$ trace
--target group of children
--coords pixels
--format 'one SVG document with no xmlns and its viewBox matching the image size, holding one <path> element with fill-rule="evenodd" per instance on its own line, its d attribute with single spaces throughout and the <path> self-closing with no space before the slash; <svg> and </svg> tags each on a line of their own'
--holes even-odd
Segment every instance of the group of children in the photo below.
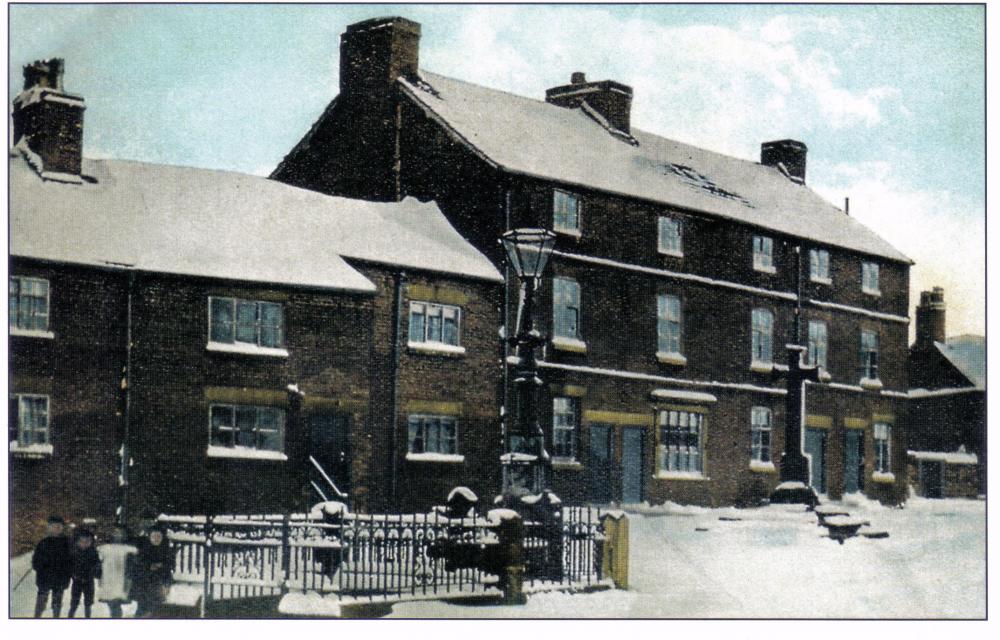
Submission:
<svg viewBox="0 0 1000 640">
<path fill-rule="evenodd" d="M 40 618 L 50 599 L 53 617 L 60 617 L 64 590 L 71 585 L 69 617 L 74 618 L 82 597 L 85 617 L 90 618 L 95 594 L 95 580 L 99 583 L 100 600 L 107 603 L 113 618 L 122 618 L 123 605 L 133 600 L 137 602 L 136 618 L 155 615 L 160 606 L 165 602 L 174 567 L 174 555 L 162 529 L 154 527 L 145 535 L 129 542 L 124 528 L 116 528 L 111 543 L 95 547 L 95 534 L 87 528 L 74 529 L 71 541 L 65 534 L 65 520 L 55 515 L 48 519 L 46 535 L 37 545 L 32 556 L 32 567 L 36 574 L 37 596 L 33 615 Z"/>
</svg>

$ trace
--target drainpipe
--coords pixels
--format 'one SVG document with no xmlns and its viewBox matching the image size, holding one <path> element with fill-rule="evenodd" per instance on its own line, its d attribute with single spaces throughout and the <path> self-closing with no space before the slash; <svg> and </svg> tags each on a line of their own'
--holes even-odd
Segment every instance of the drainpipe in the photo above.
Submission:
<svg viewBox="0 0 1000 640">
<path fill-rule="evenodd" d="M 400 351 L 401 350 L 403 289 L 407 277 L 405 271 L 400 271 L 396 273 L 393 312 L 394 319 L 390 363 L 390 436 L 389 457 L 390 479 L 390 501 L 393 509 L 398 508 L 397 471 L 398 463 L 397 442 L 398 420 L 398 375 Z"/>
<path fill-rule="evenodd" d="M 131 381 L 132 329 L 133 306 L 132 302 L 135 276 L 135 271 L 130 269 L 128 273 L 126 322 L 126 362 L 121 386 L 124 393 L 123 430 L 120 473 L 121 479 L 120 504 L 120 512 L 117 519 L 119 525 L 126 526 L 128 521 L 128 507 L 130 487 L 130 466 L 131 452 L 129 444 L 130 433 Z"/>
<path fill-rule="evenodd" d="M 509 371 L 508 358 L 510 354 L 510 344 L 509 340 L 510 326 L 510 297 L 509 284 L 511 280 L 511 267 L 504 252 L 500 253 L 504 253 L 503 320 L 504 335 L 502 342 L 503 365 L 502 374 L 502 400 L 503 414 L 501 418 L 501 452 L 506 454 L 509 450 L 508 445 L 508 423 L 510 406 L 509 387 Z M 511 210 L 512 192 L 509 186 L 504 190 L 504 232 L 511 230 Z"/>
</svg>

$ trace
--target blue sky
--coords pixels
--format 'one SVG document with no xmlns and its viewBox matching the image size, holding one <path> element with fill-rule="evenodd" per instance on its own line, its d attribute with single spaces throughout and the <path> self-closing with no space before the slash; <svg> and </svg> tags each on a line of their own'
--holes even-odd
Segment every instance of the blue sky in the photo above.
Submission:
<svg viewBox="0 0 1000 640">
<path fill-rule="evenodd" d="M 338 89 L 338 36 L 349 23 L 381 15 L 402 15 L 422 23 L 421 67 L 447 75 L 541 99 L 545 88 L 566 82 L 573 70 L 585 71 L 591 79 L 613 78 L 634 87 L 633 126 L 739 157 L 757 158 L 761 141 L 792 136 L 809 145 L 808 183 L 838 206 L 849 195 L 852 213 L 918 262 L 911 273 L 912 300 L 931 285 L 945 286 L 950 334 L 985 332 L 984 10 L 969 6 L 663 5 L 517 6 L 324 5 L 10 6 L 9 103 L 21 88 L 21 66 L 32 59 L 66 57 L 65 88 L 86 97 L 85 152 L 88 156 L 126 158 L 267 174 L 306 131 Z"/>
</svg>

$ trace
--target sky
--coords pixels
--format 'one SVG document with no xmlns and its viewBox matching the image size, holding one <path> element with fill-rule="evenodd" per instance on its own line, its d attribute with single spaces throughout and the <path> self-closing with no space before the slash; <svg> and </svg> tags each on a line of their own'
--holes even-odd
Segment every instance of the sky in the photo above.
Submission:
<svg viewBox="0 0 1000 640">
<path fill-rule="evenodd" d="M 22 88 L 21 66 L 35 59 L 65 57 L 65 89 L 86 98 L 84 150 L 87 157 L 120 158 L 268 174 L 303 135 L 338 91 L 339 36 L 348 24 L 377 16 L 402 15 L 422 24 L 420 66 L 441 74 L 541 99 L 546 88 L 566 83 L 572 71 L 585 71 L 590 80 L 613 79 L 634 87 L 632 127 L 755 161 L 762 141 L 792 137 L 808 144 L 807 184 L 838 207 L 849 197 L 851 213 L 915 261 L 911 274 L 911 315 L 921 290 L 942 285 L 948 307 L 948 334 L 985 333 L 985 10 L 976 6 L 878 5 L 159 5 L 10 5 L 8 105 Z"/>
</svg>

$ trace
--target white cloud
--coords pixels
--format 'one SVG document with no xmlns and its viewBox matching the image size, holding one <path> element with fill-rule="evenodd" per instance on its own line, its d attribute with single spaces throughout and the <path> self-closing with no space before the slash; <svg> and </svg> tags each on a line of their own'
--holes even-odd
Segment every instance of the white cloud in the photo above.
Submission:
<svg viewBox="0 0 1000 640">
<path fill-rule="evenodd" d="M 802 136 L 818 128 L 873 127 L 882 122 L 886 104 L 899 94 L 894 88 L 883 86 L 859 88 L 845 86 L 832 53 L 804 44 L 803 33 L 838 33 L 842 25 L 835 19 L 777 16 L 764 23 L 745 24 L 737 29 L 711 25 L 673 26 L 636 18 L 622 19 L 601 10 L 569 11 L 551 7 L 514 10 L 506 7 L 484 6 L 464 13 L 457 34 L 436 46 L 424 46 L 421 65 L 426 68 L 486 85 L 541 98 L 546 87 L 567 81 L 571 71 L 585 71 L 591 79 L 613 78 L 634 86 L 633 123 L 637 127 L 735 155 L 756 158 L 761 140 Z"/>
<path fill-rule="evenodd" d="M 981 206 L 972 204 L 950 192 L 926 190 L 909 186 L 894 172 L 892 165 L 886 162 L 868 162 L 856 164 L 839 164 L 812 181 L 812 188 L 834 203 L 842 203 L 845 196 L 850 197 L 850 214 L 875 231 L 916 262 L 911 270 L 910 297 L 910 313 L 919 299 L 919 293 L 935 286 L 943 286 L 948 307 L 947 330 L 949 335 L 985 332 L 985 217 Z"/>
</svg>

